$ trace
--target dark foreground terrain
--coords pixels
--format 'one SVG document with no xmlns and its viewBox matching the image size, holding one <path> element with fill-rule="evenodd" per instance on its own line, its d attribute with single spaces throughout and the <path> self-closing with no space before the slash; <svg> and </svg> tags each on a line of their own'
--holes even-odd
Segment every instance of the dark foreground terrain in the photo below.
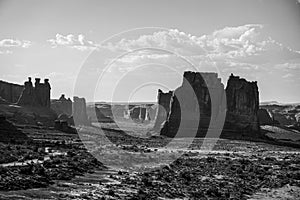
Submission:
<svg viewBox="0 0 300 200">
<path fill-rule="evenodd" d="M 31 128 L 24 128 L 23 132 L 33 139 L 30 143 L 16 144 L 0 144 L 2 156 L 0 162 L 0 199 L 300 199 L 300 162 L 299 149 L 256 142 L 208 139 L 204 142 L 206 146 L 203 150 L 203 139 L 195 139 L 188 150 L 181 147 L 190 139 L 182 138 L 177 141 L 178 146 L 164 148 L 170 139 L 159 137 L 152 137 L 144 139 L 127 136 L 120 132 L 108 128 L 104 131 L 114 143 L 118 144 L 121 149 L 126 150 L 127 154 L 133 158 L 137 155 L 142 156 L 144 166 L 148 166 L 152 170 L 139 170 L 142 166 L 130 161 L 121 165 L 116 162 L 116 166 L 107 168 L 87 151 L 77 135 L 61 133 L 56 131 Z M 80 138 L 84 141 L 87 137 L 102 141 L 102 136 L 96 135 L 98 127 L 82 127 L 83 133 Z M 93 155 L 102 155 L 105 149 L 93 145 Z M 213 150 L 208 152 L 204 150 L 211 145 L 214 145 Z M 165 158 L 162 163 L 152 155 Z M 116 152 L 111 151 L 112 156 L 120 155 Z M 111 157 L 103 158 L 103 162 Z M 138 133 L 138 127 L 133 134 Z"/>
</svg>

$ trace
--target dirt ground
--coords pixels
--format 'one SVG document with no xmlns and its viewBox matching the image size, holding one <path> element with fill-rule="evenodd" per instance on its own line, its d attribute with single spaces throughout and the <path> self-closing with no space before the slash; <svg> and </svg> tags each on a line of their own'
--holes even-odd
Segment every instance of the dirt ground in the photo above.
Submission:
<svg viewBox="0 0 300 200">
<path fill-rule="evenodd" d="M 260 142 L 255 142 L 220 139 L 198 139 L 182 138 L 170 145 L 171 139 L 155 136 L 147 138 L 146 136 L 150 126 L 137 125 L 129 124 L 127 134 L 118 129 L 114 124 L 105 124 L 103 131 L 99 131 L 99 123 L 96 127 L 80 127 L 80 141 L 78 136 L 52 132 L 51 134 L 46 130 L 25 130 L 30 137 L 37 141 L 50 141 L 63 142 L 67 144 L 60 151 L 67 151 L 71 149 L 71 144 L 73 149 L 86 147 L 103 164 L 109 164 L 108 169 L 100 168 L 95 168 L 87 173 L 80 174 L 68 180 L 57 180 L 45 187 L 22 190 L 0 191 L 0 199 L 258 199 L 299 199 L 300 183 L 300 153 L 299 149 L 268 144 Z M 112 143 L 107 143 L 107 138 Z"/>
</svg>

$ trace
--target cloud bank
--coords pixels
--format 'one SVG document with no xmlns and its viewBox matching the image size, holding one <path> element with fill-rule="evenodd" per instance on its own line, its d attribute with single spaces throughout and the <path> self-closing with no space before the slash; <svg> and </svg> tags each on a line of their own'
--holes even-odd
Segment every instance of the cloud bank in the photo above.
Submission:
<svg viewBox="0 0 300 200">
<path fill-rule="evenodd" d="M 59 46 L 64 46 L 82 51 L 91 50 L 97 48 L 97 45 L 91 41 L 85 39 L 85 36 L 82 34 L 80 34 L 76 36 L 72 34 L 64 35 L 60 34 L 56 34 L 55 38 L 53 39 L 48 39 L 47 42 L 50 43 L 51 47 L 54 48 L 58 47 Z"/>
</svg>

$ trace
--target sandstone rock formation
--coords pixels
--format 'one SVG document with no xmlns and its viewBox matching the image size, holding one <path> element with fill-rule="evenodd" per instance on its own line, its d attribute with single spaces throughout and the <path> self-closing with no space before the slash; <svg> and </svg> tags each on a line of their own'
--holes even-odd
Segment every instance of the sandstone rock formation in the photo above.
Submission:
<svg viewBox="0 0 300 200">
<path fill-rule="evenodd" d="M 115 104 L 111 105 L 111 111 L 113 116 L 111 116 L 111 118 L 118 119 L 124 119 L 125 115 L 127 112 L 127 106 L 123 104 Z"/>
<path fill-rule="evenodd" d="M 52 100 L 51 103 L 51 109 L 53 109 L 58 115 L 63 114 L 70 115 L 68 116 L 72 115 L 72 102 L 70 98 L 66 99 L 64 94 L 62 94 L 60 98 L 57 100 Z"/>
<path fill-rule="evenodd" d="M 290 116 L 288 113 L 276 111 L 274 111 L 272 112 L 273 120 L 278 122 L 279 124 L 285 126 L 292 125 L 297 122 L 296 121 L 296 120 L 294 116 Z"/>
<path fill-rule="evenodd" d="M 113 117 L 112 106 L 109 104 L 103 104 L 99 105 L 96 105 L 97 108 L 99 108 L 99 110 L 104 116 L 112 118 Z"/>
<path fill-rule="evenodd" d="M 148 116 L 150 121 L 156 120 L 155 119 L 157 110 L 157 106 L 155 105 L 147 105 L 147 112 L 148 112 L 147 116 Z"/>
<path fill-rule="evenodd" d="M 106 123 L 110 123 L 114 122 L 111 117 L 113 116 L 107 116 L 108 113 L 111 114 L 111 112 L 106 112 L 108 108 L 106 106 L 103 110 L 103 106 L 98 104 L 93 104 L 95 105 L 91 105 L 87 106 L 87 115 L 90 122 L 97 122 Z"/>
<path fill-rule="evenodd" d="M 88 119 L 86 108 L 86 102 L 84 98 L 80 98 L 75 96 L 74 98 L 73 96 L 73 116 L 75 124 L 76 125 L 89 125 L 90 123 Z"/>
<path fill-rule="evenodd" d="M 60 114 L 57 119 L 56 121 L 55 119 L 55 124 L 54 126 L 56 130 L 59 130 L 67 133 L 71 133 L 76 134 L 77 132 L 75 128 L 74 128 L 70 126 L 75 124 L 74 123 L 73 117 L 69 116 L 65 114 Z"/>
<path fill-rule="evenodd" d="M 224 87 L 220 79 L 216 73 L 207 73 L 191 72 L 189 71 L 184 73 L 183 82 L 181 86 L 175 90 L 173 95 L 171 99 L 171 109 L 168 117 L 160 134 L 172 137 L 176 135 L 180 137 L 199 136 L 197 137 L 204 136 L 208 129 L 211 121 L 215 123 L 219 113 L 224 113 L 224 105 L 223 110 L 220 109 L 222 105 L 222 101 L 224 97 Z"/>
<path fill-rule="evenodd" d="M 137 106 L 136 106 L 131 109 L 130 110 L 130 118 L 133 120 L 139 120 L 140 118 L 141 107 Z"/>
<path fill-rule="evenodd" d="M 211 137 L 218 137 L 217 133 L 222 132 L 222 136 L 232 136 L 238 134 L 242 135 L 248 133 L 255 133 L 259 131 L 258 113 L 259 105 L 259 96 L 257 82 L 249 82 L 237 76 L 230 75 L 225 91 L 221 80 L 216 73 L 209 73 L 191 72 L 189 71 L 184 73 L 183 83 L 180 87 L 176 89 L 170 99 L 166 98 L 164 103 L 166 112 L 162 114 L 162 117 L 157 117 L 155 126 L 161 124 L 165 121 L 164 125 L 160 132 L 163 135 L 170 137 L 195 137 L 203 137 L 209 132 Z M 158 103 L 161 104 L 163 93 L 159 90 Z M 162 112 L 158 109 L 158 116 Z M 164 121 L 164 116 L 167 116 Z"/>
<path fill-rule="evenodd" d="M 129 114 L 131 119 L 137 122 L 141 122 L 142 123 L 146 121 L 148 122 L 155 119 L 155 113 L 156 109 L 151 107 L 154 105 L 152 104 L 137 104 L 133 105 L 129 105 L 128 108 L 129 108 L 128 111 Z"/>
<path fill-rule="evenodd" d="M 68 125 L 70 125 L 74 126 L 75 125 L 74 121 L 73 116 L 71 116 L 63 113 L 59 115 L 58 114 L 57 120 L 59 121 L 63 121 L 67 122 Z"/>
<path fill-rule="evenodd" d="M 24 86 L 16 84 L 6 82 L 2 81 L 0 81 L 0 97 L 9 103 L 16 103 L 18 100 L 24 88 Z"/>
<path fill-rule="evenodd" d="M 110 123 L 114 122 L 112 118 L 113 117 L 105 116 L 98 107 L 95 107 L 96 114 L 97 120 L 97 122 Z"/>
<path fill-rule="evenodd" d="M 143 122 L 144 121 L 147 119 L 147 109 L 145 107 L 141 107 L 140 110 L 140 116 L 139 116 L 141 121 Z"/>
<path fill-rule="evenodd" d="M 225 128 L 231 131 L 244 133 L 257 132 L 259 131 L 258 111 L 259 107 L 259 95 L 257 83 L 256 81 L 250 82 L 238 76 L 231 75 L 228 80 L 226 90 L 227 110 L 227 114 L 226 119 Z"/>
<path fill-rule="evenodd" d="M 50 92 L 51 88 L 49 83 L 49 79 L 44 79 L 44 83 L 40 83 L 40 78 L 36 78 L 35 81 L 35 86 L 33 87 L 30 76 L 28 79 L 24 84 L 25 87 L 22 92 L 17 103 L 19 105 L 26 106 L 45 107 L 50 108 Z"/>
<path fill-rule="evenodd" d="M 173 91 L 170 91 L 166 93 L 159 89 L 158 91 L 158 95 L 157 99 L 158 105 L 156 114 L 156 118 L 155 123 L 153 129 L 154 131 L 158 131 L 161 130 L 163 124 L 167 119 L 170 111 L 171 103 L 171 99 L 173 95 Z"/>
<path fill-rule="evenodd" d="M 258 114 L 259 124 L 262 125 L 272 125 L 274 124 L 273 121 L 272 117 L 268 111 L 268 110 L 261 108 L 258 110 Z"/>
</svg>

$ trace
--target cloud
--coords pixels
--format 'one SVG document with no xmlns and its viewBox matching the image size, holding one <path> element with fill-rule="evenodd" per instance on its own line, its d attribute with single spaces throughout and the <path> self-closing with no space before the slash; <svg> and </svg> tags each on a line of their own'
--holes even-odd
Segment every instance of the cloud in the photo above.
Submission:
<svg viewBox="0 0 300 200">
<path fill-rule="evenodd" d="M 141 48 L 150 48 L 163 49 L 168 51 L 185 55 L 194 55 L 205 54 L 205 49 L 203 49 L 203 45 L 201 40 L 197 37 L 190 34 L 187 34 L 176 29 L 172 29 L 168 30 L 154 32 L 152 35 L 142 35 L 138 38 L 134 40 L 122 39 L 118 42 L 114 44 L 110 43 L 106 46 L 112 50 L 126 51 L 130 51 Z"/>
<path fill-rule="evenodd" d="M 215 31 L 214 33 L 205 37 L 203 41 L 205 42 L 207 46 L 211 48 L 213 52 L 220 53 L 224 53 L 229 55 L 227 56 L 244 56 L 254 54 L 258 51 L 262 49 L 262 48 L 268 40 L 260 38 L 260 30 L 264 27 L 261 25 L 243 25 L 245 26 L 233 27 L 226 27 L 223 29 Z"/>
<path fill-rule="evenodd" d="M 92 41 L 86 40 L 84 35 L 80 34 L 76 36 L 72 34 L 65 35 L 65 36 L 60 34 L 56 34 L 55 39 L 50 39 L 46 41 L 49 42 L 51 44 L 52 48 L 55 48 L 59 46 L 66 46 L 75 49 L 83 51 L 90 50 L 97 48 L 97 44 L 93 43 Z"/>
<path fill-rule="evenodd" d="M 282 69 L 286 71 L 293 70 L 300 70 L 300 63 L 282 63 L 284 64 L 279 64 L 275 65 L 275 68 L 278 69 Z"/>
<path fill-rule="evenodd" d="M 31 46 L 32 45 L 31 41 L 25 40 L 20 40 L 8 39 L 4 39 L 0 41 L 0 47 L 8 47 L 6 48 L 14 47 L 18 47 L 27 48 Z"/>
<path fill-rule="evenodd" d="M 0 54 L 12 54 L 13 52 L 9 50 L 3 50 L 5 51 L 0 50 Z"/>
<path fill-rule="evenodd" d="M 168 50 L 186 56 L 192 55 L 223 54 L 227 54 L 227 56 L 239 56 L 255 54 L 257 51 L 261 51 L 268 42 L 272 42 L 270 38 L 262 38 L 259 31 L 264 27 L 261 25 L 249 24 L 244 26 L 232 27 L 226 27 L 223 29 L 215 31 L 211 35 L 196 36 L 174 29 L 159 31 L 155 32 L 151 35 L 143 35 L 134 40 L 122 39 L 117 43 L 107 45 L 113 50 L 131 51 L 140 48 L 159 48 Z"/>
<path fill-rule="evenodd" d="M 110 43 L 105 46 L 113 51 L 131 51 L 142 48 L 153 48 L 162 49 L 188 57 L 198 57 L 202 60 L 204 56 L 209 56 L 212 60 L 229 59 L 236 61 L 256 63 L 257 62 L 265 63 L 274 60 L 280 60 L 296 58 L 300 57 L 299 52 L 293 50 L 288 47 L 285 47 L 280 43 L 274 40 L 265 33 L 263 25 L 257 24 L 246 24 L 246 25 L 234 27 L 227 27 L 215 31 L 211 34 L 199 36 L 196 36 L 174 29 L 158 31 L 151 34 L 139 36 L 137 39 L 126 39 L 124 38 L 115 43 Z"/>
<path fill-rule="evenodd" d="M 293 77 L 295 75 L 291 74 L 285 74 L 285 75 L 281 77 L 285 79 Z"/>
</svg>

